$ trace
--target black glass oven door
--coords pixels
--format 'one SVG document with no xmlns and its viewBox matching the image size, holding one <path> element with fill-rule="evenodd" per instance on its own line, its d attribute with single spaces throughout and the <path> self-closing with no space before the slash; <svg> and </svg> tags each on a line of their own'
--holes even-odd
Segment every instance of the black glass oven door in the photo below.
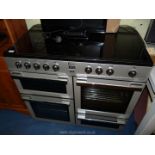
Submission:
<svg viewBox="0 0 155 155">
<path fill-rule="evenodd" d="M 61 100 L 52 98 L 51 97 L 50 102 L 46 101 L 50 99 L 46 99 L 42 98 L 38 97 L 31 96 L 31 100 L 29 100 L 25 99 L 29 97 L 26 96 L 22 98 L 25 100 L 25 104 L 26 104 L 29 110 L 33 117 L 38 118 L 46 119 L 51 120 L 55 120 L 69 122 L 73 123 L 75 122 L 74 117 L 74 112 L 73 103 L 70 99 L 70 101 L 64 100 L 65 101 Z M 37 98 L 37 100 L 32 100 L 35 99 Z M 39 99 L 40 98 L 40 101 L 38 101 Z"/>
<path fill-rule="evenodd" d="M 62 93 L 66 94 L 67 92 L 66 88 L 67 82 L 63 81 L 51 80 L 47 79 L 31 78 L 17 77 L 19 78 L 15 77 L 17 78 L 13 78 L 16 79 L 20 80 L 21 84 L 23 88 L 24 89 L 31 90 L 42 91 L 47 92 Z"/>
<path fill-rule="evenodd" d="M 75 122 L 74 113 L 74 109 L 73 100 L 67 99 L 57 98 L 41 96 L 36 95 L 32 95 L 22 94 L 22 98 L 27 106 L 29 110 L 34 117 L 48 119 L 64 121 L 70 122 L 74 123 Z"/>
<path fill-rule="evenodd" d="M 69 77 L 62 78 L 62 79 L 55 75 L 46 75 L 30 73 L 23 73 L 23 76 L 13 76 L 13 80 L 14 79 L 20 93 L 27 94 L 42 95 L 54 97 L 71 98 L 73 98 L 72 83 L 71 78 Z"/>
<path fill-rule="evenodd" d="M 108 80 L 100 79 L 91 79 L 91 78 L 86 81 L 79 80 L 75 80 L 74 86 L 75 92 L 78 96 L 75 96 L 75 104 L 77 109 L 82 109 L 96 111 L 107 113 L 127 114 L 127 115 L 130 114 L 134 107 L 142 91 L 143 85 L 144 84 L 136 84 L 131 82 L 121 81 Z"/>
<path fill-rule="evenodd" d="M 46 119 L 50 119 L 64 121 L 70 121 L 69 110 L 68 105 L 54 103 L 42 102 L 34 101 L 30 101 L 30 105 L 33 110 L 33 111 L 35 115 L 35 117 L 43 118 Z"/>
<path fill-rule="evenodd" d="M 82 86 L 81 89 L 81 108 L 84 109 L 94 110 L 98 111 L 102 111 L 118 113 L 125 113 L 126 110 L 129 104 L 133 94 L 133 91 L 129 90 L 120 90 L 109 88 L 100 88 L 92 86 Z"/>
</svg>

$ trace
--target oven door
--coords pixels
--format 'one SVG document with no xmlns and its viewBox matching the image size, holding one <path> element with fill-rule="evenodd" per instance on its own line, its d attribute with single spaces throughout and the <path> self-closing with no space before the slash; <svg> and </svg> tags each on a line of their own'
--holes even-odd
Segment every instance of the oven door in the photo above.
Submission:
<svg viewBox="0 0 155 155">
<path fill-rule="evenodd" d="M 77 119 L 85 119 L 97 121 L 108 121 L 115 123 L 120 122 L 118 123 L 122 124 L 126 122 L 121 120 L 124 119 L 124 120 L 128 118 L 132 112 L 134 107 L 137 102 L 144 87 L 144 83 L 138 83 L 122 81 L 110 80 L 100 79 L 88 78 L 74 77 L 74 90 L 76 95 L 75 96 L 75 104 L 77 116 Z"/>
<path fill-rule="evenodd" d="M 41 96 L 31 95 L 22 94 L 22 97 L 25 102 L 25 103 L 33 117 L 36 118 L 51 120 L 62 121 L 71 123 L 75 123 L 74 111 L 74 107 L 73 100 L 65 99 L 56 98 L 50 97 L 45 97 Z"/>
<path fill-rule="evenodd" d="M 65 75 L 51 75 L 45 74 L 27 73 L 26 72 L 18 73 L 19 74 L 12 72 L 14 73 L 11 73 L 14 80 L 17 86 L 20 93 L 26 94 L 30 94 L 47 96 L 56 97 L 67 98 L 72 99 L 73 97 L 72 85 L 72 81 L 71 78 Z"/>
</svg>

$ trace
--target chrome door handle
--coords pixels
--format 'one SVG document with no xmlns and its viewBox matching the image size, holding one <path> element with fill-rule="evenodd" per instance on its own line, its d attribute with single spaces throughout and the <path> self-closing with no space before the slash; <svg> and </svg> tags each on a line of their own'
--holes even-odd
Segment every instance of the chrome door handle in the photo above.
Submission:
<svg viewBox="0 0 155 155">
<path fill-rule="evenodd" d="M 70 106 L 70 102 L 63 101 L 59 104 L 63 104 L 69 106 Z"/>
<path fill-rule="evenodd" d="M 31 100 L 33 98 L 31 96 L 25 95 L 21 95 L 22 99 L 27 100 Z"/>
<path fill-rule="evenodd" d="M 84 85 L 89 86 L 95 85 L 96 86 L 104 88 L 116 88 L 121 89 L 136 90 L 141 91 L 143 87 L 142 86 L 144 85 L 131 85 L 127 86 L 123 85 L 109 84 L 101 83 L 91 82 L 83 81 L 79 80 L 81 81 L 77 80 L 76 83 L 78 86 Z"/>
<path fill-rule="evenodd" d="M 78 77 L 77 79 L 77 83 L 79 80 L 79 82 L 83 81 L 87 81 L 87 77 Z"/>
<path fill-rule="evenodd" d="M 62 80 L 67 82 L 68 80 L 68 76 L 58 76 L 58 79 Z"/>
<path fill-rule="evenodd" d="M 14 71 L 10 72 L 11 76 L 22 76 L 22 73 L 17 71 Z"/>
<path fill-rule="evenodd" d="M 125 124 L 126 122 L 126 120 L 124 119 L 108 120 L 104 119 L 97 119 L 91 118 L 87 118 L 85 114 L 78 114 L 77 117 L 77 119 L 81 120 L 85 120 L 98 122 L 102 122 L 105 123 L 103 122 L 108 123 L 121 124 Z"/>
</svg>

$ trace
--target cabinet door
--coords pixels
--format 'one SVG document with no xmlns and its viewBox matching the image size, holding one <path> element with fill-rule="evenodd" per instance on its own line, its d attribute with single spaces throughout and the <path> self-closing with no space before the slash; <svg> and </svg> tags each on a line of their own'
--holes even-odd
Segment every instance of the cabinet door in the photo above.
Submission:
<svg viewBox="0 0 155 155">
<path fill-rule="evenodd" d="M 5 19 L 3 20 L 6 28 L 8 32 L 10 38 L 13 44 L 25 33 L 28 31 L 27 28 L 26 23 L 24 19 Z"/>
<path fill-rule="evenodd" d="M 15 43 L 22 35 L 28 31 L 27 28 L 26 23 L 24 19 L 0 19 L 0 31 L 1 33 L 5 33 L 6 37 L 7 36 L 5 40 L 3 41 L 4 42 L 0 41 L 0 56 L 3 56 L 4 51 L 5 51 Z"/>
<path fill-rule="evenodd" d="M 0 59 L 0 108 L 7 108 L 23 112 L 28 113 L 28 111 L 22 99 L 21 98 L 19 93 L 13 80 L 12 79 L 8 70 L 5 62 L 3 58 L 1 56 Z"/>
</svg>

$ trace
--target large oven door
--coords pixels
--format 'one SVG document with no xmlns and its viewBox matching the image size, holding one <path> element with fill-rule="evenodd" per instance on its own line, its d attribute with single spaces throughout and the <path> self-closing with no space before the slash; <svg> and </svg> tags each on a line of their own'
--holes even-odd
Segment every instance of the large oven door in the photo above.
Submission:
<svg viewBox="0 0 155 155">
<path fill-rule="evenodd" d="M 138 83 L 122 81 L 109 80 L 101 79 L 88 78 L 74 77 L 74 91 L 76 95 L 75 96 L 75 104 L 77 116 L 77 118 L 90 119 L 93 115 L 99 116 L 91 119 L 96 120 L 96 118 L 98 118 L 98 120 L 102 120 L 100 116 L 104 117 L 103 121 L 107 119 L 109 121 L 114 118 L 122 119 L 120 121 L 121 123 L 123 119 L 127 119 L 133 110 L 134 107 L 137 102 L 144 87 L 144 83 Z"/>
<path fill-rule="evenodd" d="M 20 93 L 27 94 L 42 95 L 54 97 L 70 98 L 71 99 L 73 98 L 72 83 L 72 82 L 71 78 L 65 75 L 54 75 L 42 74 L 30 73 L 22 72 L 22 73 L 15 74 L 17 73 L 12 73 L 12 76 L 17 86 Z"/>
<path fill-rule="evenodd" d="M 22 94 L 22 97 L 30 112 L 34 118 L 45 119 L 49 120 L 62 121 L 70 123 L 75 123 L 74 111 L 74 107 L 73 100 L 65 99 L 56 98 L 50 97 L 40 96 L 32 95 Z"/>
</svg>

